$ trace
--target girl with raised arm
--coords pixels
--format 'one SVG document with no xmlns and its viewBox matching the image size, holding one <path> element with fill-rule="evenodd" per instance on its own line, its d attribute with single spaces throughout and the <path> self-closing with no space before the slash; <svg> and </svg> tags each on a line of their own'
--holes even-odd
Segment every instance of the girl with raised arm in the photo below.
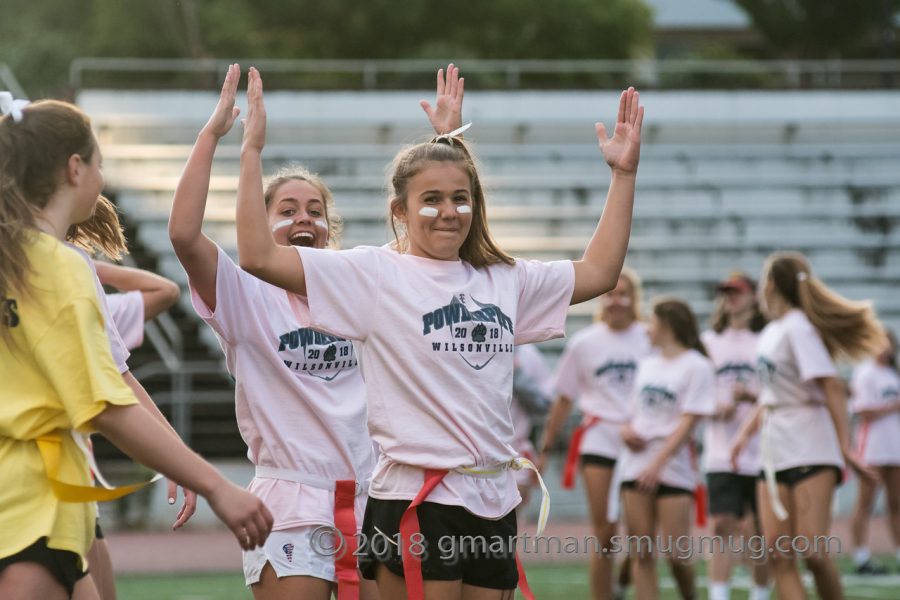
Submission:
<svg viewBox="0 0 900 600">
<path fill-rule="evenodd" d="M 756 485 L 762 532 L 766 540 L 802 538 L 801 544 L 783 544 L 769 553 L 777 596 L 789 600 L 806 598 L 796 561 L 800 556 L 814 576 L 819 597 L 828 600 L 843 598 L 840 575 L 828 552 L 835 551 L 820 540 L 830 531 L 832 498 L 845 463 L 863 477 L 874 479 L 876 474 L 851 451 L 844 382 L 839 378 L 834 361 L 837 357 L 860 358 L 877 354 L 883 348 L 884 336 L 869 303 L 848 301 L 832 291 L 813 275 L 807 259 L 799 253 L 786 252 L 771 255 L 765 262 L 760 280 L 760 307 L 770 321 L 761 334 L 757 347 L 757 370 L 761 385 L 756 416 L 744 424 L 732 451 L 732 461 L 737 464 L 750 439 L 760 427 L 761 458 L 764 480 Z"/>
<path fill-rule="evenodd" d="M 370 432 L 382 451 L 372 481 L 363 529 L 361 568 L 365 577 L 375 579 L 384 598 L 511 598 L 519 578 L 513 548 L 453 547 L 454 541 L 510 539 L 516 535 L 515 507 L 520 501 L 512 469 L 532 464 L 518 458 L 508 442 L 513 434 L 509 408 L 512 386 L 514 345 L 540 341 L 563 335 L 567 306 L 593 298 L 615 286 L 629 239 L 643 112 L 633 88 L 622 93 L 614 138 L 607 139 L 602 123 L 595 126 L 603 153 L 613 173 L 604 213 L 582 260 L 547 263 L 513 259 L 499 248 L 488 232 L 484 190 L 466 144 L 450 134 L 402 150 L 395 159 L 391 179 L 390 217 L 396 233 L 395 247 L 367 247 L 343 251 L 275 245 L 268 229 L 261 178 L 261 155 L 266 135 L 261 75 L 251 68 L 238 197 L 238 238 L 241 266 L 266 281 L 308 299 L 309 319 L 317 329 L 357 341 L 366 384 Z"/>
<path fill-rule="evenodd" d="M 642 291 L 640 277 L 632 270 L 624 267 L 615 289 L 601 296 L 596 322 L 573 336 L 560 359 L 555 376 L 556 400 L 548 417 L 543 439 L 541 465 L 546 462 L 546 449 L 551 447 L 562 429 L 575 401 L 583 415 L 582 422 L 573 433 L 569 444 L 562 485 L 566 489 L 573 488 L 579 463 L 587 495 L 595 537 L 608 549 L 616 532 L 616 519 L 610 520 L 610 495 L 619 493 L 613 486 L 613 470 L 624 448 L 618 429 L 627 421 L 631 394 L 639 362 L 651 352 L 645 324 L 639 322 Z M 613 577 L 614 555 L 610 552 L 591 553 L 590 577 L 593 599 L 611 598 L 614 590 Z"/>
<path fill-rule="evenodd" d="M 90 269 L 84 258 L 63 243 L 71 226 L 90 219 L 103 186 L 100 153 L 87 116 L 71 104 L 45 100 L 19 109 L 0 119 L 0 227 L 5 232 L 0 257 L 0 398 L 0 528 L 0 598 L 70 598 L 79 582 L 87 585 L 79 598 L 97 598 L 97 591 L 86 575 L 86 554 L 93 539 L 97 498 L 108 498 L 109 491 L 91 487 L 88 462 L 77 441 L 84 431 L 97 430 L 132 457 L 206 497 L 216 514 L 227 524 L 245 549 L 263 544 L 271 527 L 271 516 L 261 501 L 228 482 L 140 405 L 113 361 Z"/>
<path fill-rule="evenodd" d="M 169 226 L 170 237 L 177 255 L 188 274 L 192 302 L 199 315 L 212 327 L 226 353 L 228 368 L 236 380 L 236 411 L 238 424 L 257 474 L 249 489 L 271 506 L 276 521 L 266 547 L 243 553 L 245 579 L 256 598 L 298 597 L 328 599 L 335 582 L 342 600 L 360 592 L 362 598 L 376 598 L 375 584 L 358 580 L 355 548 L 374 462 L 371 439 L 366 428 L 365 391 L 353 343 L 342 336 L 311 328 L 305 298 L 295 297 L 296 316 L 284 291 L 247 273 L 201 231 L 213 157 L 219 139 L 230 130 L 239 112 L 234 101 L 241 69 L 233 64 L 227 73 L 218 105 L 199 136 L 175 194 Z M 337 247 L 341 224 L 330 191 L 321 179 L 298 166 L 278 171 L 262 189 L 268 238 L 281 249 Z M 445 80 L 441 72 L 436 107 L 423 103 L 435 128 L 459 122 L 463 87 L 452 64 Z M 321 540 L 324 525 L 338 529 L 346 547 L 335 556 Z M 344 311 L 358 305 L 362 298 L 346 298 Z M 454 94 L 440 88 L 454 86 Z"/>
</svg>

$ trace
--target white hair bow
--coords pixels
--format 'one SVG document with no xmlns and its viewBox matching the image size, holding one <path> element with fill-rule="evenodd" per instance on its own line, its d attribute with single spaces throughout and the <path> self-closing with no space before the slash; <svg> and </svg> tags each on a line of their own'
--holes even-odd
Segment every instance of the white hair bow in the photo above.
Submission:
<svg viewBox="0 0 900 600">
<path fill-rule="evenodd" d="M 436 137 L 435 140 L 436 141 L 443 139 L 450 139 L 455 138 L 460 136 L 467 130 L 472 126 L 472 122 L 470 122 L 446 134 L 442 134 Z"/>
<path fill-rule="evenodd" d="M 9 114 L 14 122 L 20 122 L 23 118 L 23 114 L 22 109 L 30 103 L 28 100 L 19 99 L 19 100 L 14 99 L 10 92 L 0 92 L 0 114 L 4 115 Z"/>
</svg>

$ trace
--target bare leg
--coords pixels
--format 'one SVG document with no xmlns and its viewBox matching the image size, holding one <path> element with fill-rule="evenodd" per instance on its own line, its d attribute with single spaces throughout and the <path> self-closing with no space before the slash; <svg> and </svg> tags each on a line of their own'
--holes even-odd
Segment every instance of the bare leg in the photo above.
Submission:
<svg viewBox="0 0 900 600">
<path fill-rule="evenodd" d="M 873 482 L 862 478 L 858 478 L 858 494 L 856 500 L 852 521 L 852 538 L 854 549 L 866 548 L 868 545 L 868 529 L 877 490 L 877 482 Z"/>
<path fill-rule="evenodd" d="M 663 539 L 674 540 L 672 551 L 668 559 L 673 577 L 683 600 L 693 600 L 696 596 L 694 567 L 691 562 L 692 547 L 685 548 L 680 547 L 680 540 L 690 540 L 692 496 L 685 494 L 661 497 L 657 499 L 657 511 Z"/>
<path fill-rule="evenodd" d="M 759 481 L 757 489 L 757 493 L 760 521 L 763 535 L 768 546 L 774 550 L 770 554 L 772 572 L 774 576 L 777 596 L 779 600 L 805 600 L 806 596 L 797 566 L 796 559 L 789 546 L 776 546 L 776 540 L 780 538 L 788 539 L 794 534 L 797 511 L 788 487 L 784 485 L 778 485 L 778 493 L 781 501 L 788 513 L 788 518 L 784 521 L 779 521 L 773 511 L 769 496 L 767 487 L 764 481 Z"/>
<path fill-rule="evenodd" d="M 825 600 L 841 600 L 843 595 L 839 571 L 831 558 L 824 537 L 830 533 L 832 500 L 837 481 L 833 470 L 825 470 L 799 482 L 792 490 L 797 523 L 796 534 L 799 545 L 798 550 L 805 559 L 808 569 L 813 573 L 819 597 Z M 803 551 L 808 544 L 808 551 Z"/>
<path fill-rule="evenodd" d="M 330 600 L 332 588 L 334 584 L 330 581 L 310 576 L 290 576 L 278 578 L 271 564 L 267 563 L 263 568 L 259 581 L 250 587 L 255 600 L 289 600 L 300 598 L 315 600 Z"/>
<path fill-rule="evenodd" d="M 90 567 L 90 575 L 93 579 L 101 600 L 116 600 L 116 594 L 114 578 L 110 554 L 105 540 L 97 538 L 92 544 L 87 556 Z"/>
<path fill-rule="evenodd" d="M 730 580 L 732 567 L 734 560 L 730 549 L 732 545 L 728 543 L 729 538 L 734 535 L 738 527 L 738 520 L 735 515 L 722 513 L 711 516 L 713 535 L 725 541 L 723 551 L 713 551 L 709 561 L 709 577 L 710 583 L 728 583 Z"/>
<path fill-rule="evenodd" d="M 0 598 L 7 600 L 33 600 L 37 598 L 44 600 L 68 600 L 69 596 L 64 586 L 58 582 L 46 568 L 36 563 L 29 562 L 13 563 L 0 571 Z"/>
<path fill-rule="evenodd" d="M 608 501 L 612 479 L 613 469 L 597 465 L 586 465 L 582 470 L 594 532 L 601 548 L 610 548 L 616 525 L 607 520 Z M 595 600 L 603 600 L 611 597 L 613 590 L 613 576 L 614 556 L 610 553 L 591 553 L 589 571 L 592 596 Z"/>
<path fill-rule="evenodd" d="M 640 539 L 647 535 L 647 540 L 653 540 L 656 529 L 657 516 L 655 495 L 651 495 L 627 488 L 623 493 L 622 501 L 625 513 L 625 520 L 628 534 L 632 540 Z M 655 548 L 650 544 L 635 542 L 635 546 L 625 549 L 629 553 L 636 600 L 657 600 L 659 596 L 658 579 L 654 555 Z"/>
<path fill-rule="evenodd" d="M 888 466 L 880 469 L 885 488 L 887 504 L 887 514 L 894 544 L 896 549 L 900 551 L 900 467 L 894 466 Z"/>
</svg>

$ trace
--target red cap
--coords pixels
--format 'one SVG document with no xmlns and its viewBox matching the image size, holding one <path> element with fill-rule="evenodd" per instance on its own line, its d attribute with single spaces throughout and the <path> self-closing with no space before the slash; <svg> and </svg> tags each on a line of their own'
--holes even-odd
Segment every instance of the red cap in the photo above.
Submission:
<svg viewBox="0 0 900 600">
<path fill-rule="evenodd" d="M 742 292 L 755 292 L 756 283 L 744 273 L 736 272 L 730 275 L 728 279 L 723 281 L 718 284 L 717 289 L 719 292 L 723 292 L 731 290 Z"/>
</svg>

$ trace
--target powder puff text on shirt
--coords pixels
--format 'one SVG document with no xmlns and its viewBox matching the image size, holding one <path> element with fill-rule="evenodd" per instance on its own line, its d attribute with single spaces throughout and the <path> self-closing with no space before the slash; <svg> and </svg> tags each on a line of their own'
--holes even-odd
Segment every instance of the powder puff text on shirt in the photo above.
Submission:
<svg viewBox="0 0 900 600">
<path fill-rule="evenodd" d="M 609 380 L 610 384 L 616 385 L 627 390 L 631 388 L 637 368 L 637 363 L 633 360 L 619 361 L 609 360 L 594 371 L 594 375 L 599 378 L 606 376 Z"/>
<path fill-rule="evenodd" d="M 662 386 L 652 385 L 646 385 L 641 389 L 640 394 L 642 405 L 652 411 L 662 413 L 672 413 L 677 412 L 678 408 L 677 403 L 677 394 Z"/>
<path fill-rule="evenodd" d="M 717 368 L 716 372 L 717 378 L 727 381 L 745 383 L 751 380 L 756 369 L 751 364 L 740 362 L 728 362 Z"/>
<path fill-rule="evenodd" d="M 345 369 L 356 368 L 358 364 L 352 342 L 342 338 L 325 334 L 310 328 L 298 328 L 282 334 L 278 338 L 279 344 L 278 351 L 287 367 L 297 372 L 305 373 L 330 382 Z"/>
<path fill-rule="evenodd" d="M 499 306 L 470 299 L 478 306 L 478 310 L 471 310 L 466 306 L 467 298 L 466 294 L 460 293 L 455 295 L 449 303 L 422 315 L 423 329 L 422 336 L 429 336 L 441 331 L 445 335 L 449 334 L 449 340 L 431 342 L 433 352 L 449 352 L 456 353 L 471 367 L 476 370 L 482 370 L 498 353 L 512 353 L 515 345 L 506 338 L 507 333 L 511 338 L 514 334 L 513 321 Z"/>
</svg>

